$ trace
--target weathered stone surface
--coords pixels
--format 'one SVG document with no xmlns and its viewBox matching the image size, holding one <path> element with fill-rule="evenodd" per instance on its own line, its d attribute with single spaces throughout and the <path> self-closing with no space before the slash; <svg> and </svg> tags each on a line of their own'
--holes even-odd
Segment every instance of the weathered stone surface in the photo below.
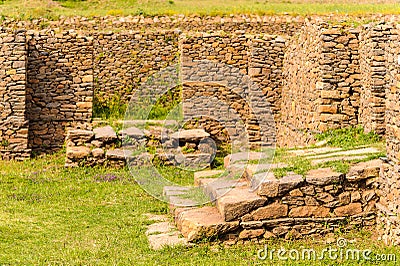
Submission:
<svg viewBox="0 0 400 266">
<path fill-rule="evenodd" d="M 334 210 L 335 215 L 338 216 L 350 216 L 358 214 L 362 212 L 362 210 L 361 203 L 351 203 L 349 204 L 344 206 L 338 207 Z"/>
<path fill-rule="evenodd" d="M 114 130 L 111 126 L 106 126 L 104 127 L 100 127 L 93 129 L 94 135 L 95 133 L 95 138 L 96 140 L 100 140 L 105 142 L 109 142 L 113 141 L 117 139 L 117 136 Z"/>
<path fill-rule="evenodd" d="M 228 177 L 220 177 L 222 178 L 206 179 L 200 179 L 202 184 L 207 184 L 203 187 L 205 192 L 213 202 L 230 191 L 234 188 L 237 187 L 243 187 L 247 186 L 247 183 L 240 179 L 236 180 Z"/>
<path fill-rule="evenodd" d="M 306 178 L 306 182 L 310 184 L 321 186 L 324 186 L 332 184 L 336 184 L 342 181 L 342 180 L 344 176 L 342 173 L 335 172 L 330 168 L 322 168 L 318 169 L 311 170 L 307 173 Z"/>
<path fill-rule="evenodd" d="M 106 158 L 109 159 L 114 160 L 118 160 L 125 161 L 127 156 L 128 156 L 128 152 L 123 150 L 124 149 L 115 149 L 113 150 L 108 150 L 106 153 Z"/>
<path fill-rule="evenodd" d="M 104 156 L 104 150 L 101 148 L 96 148 L 91 151 L 91 152 L 94 158 L 103 158 Z"/>
<path fill-rule="evenodd" d="M 267 199 L 259 197 L 256 193 L 251 193 L 247 187 L 237 187 L 232 189 L 227 193 L 221 197 L 217 199 L 216 205 L 218 209 L 222 215 L 225 221 L 231 221 L 237 219 L 246 214 L 257 208 L 263 206 Z"/>
<path fill-rule="evenodd" d="M 282 163 L 278 163 L 276 164 L 248 164 L 247 166 L 243 165 L 243 168 L 245 167 L 245 168 L 244 177 L 249 180 L 256 174 L 262 172 L 268 173 L 267 172 L 277 168 L 282 168 L 287 167 L 287 164 Z M 235 166 L 236 164 L 232 165 Z"/>
<path fill-rule="evenodd" d="M 260 152 L 239 152 L 241 153 L 236 153 L 227 155 L 224 159 L 224 167 L 227 168 L 232 164 L 243 161 L 243 162 L 248 161 L 255 161 L 268 158 L 268 155 L 264 153 Z"/>
<path fill-rule="evenodd" d="M 288 212 L 288 206 L 285 204 L 283 204 L 276 202 L 273 203 L 268 205 L 264 207 L 261 207 L 252 212 L 247 218 L 247 221 L 253 220 L 258 221 L 263 220 L 274 219 L 283 217 L 287 216 Z"/>
<path fill-rule="evenodd" d="M 234 230 L 239 226 L 239 221 L 231 222 L 225 222 L 223 218 L 215 207 L 203 207 L 202 208 L 190 209 L 175 209 L 175 221 L 179 230 L 180 230 L 183 236 L 189 241 L 196 241 L 205 238 L 216 237 L 216 236 L 225 234 Z"/>
<path fill-rule="evenodd" d="M 90 148 L 89 148 L 85 146 L 79 146 L 75 147 L 67 147 L 66 152 L 67 159 L 68 158 L 73 160 L 82 159 L 88 157 L 90 154 Z"/>
<path fill-rule="evenodd" d="M 378 159 L 370 161 L 364 162 L 362 162 L 357 164 L 350 167 L 349 171 L 346 175 L 347 180 L 354 182 L 365 179 L 379 177 L 379 172 L 382 165 L 382 160 Z"/>
<path fill-rule="evenodd" d="M 225 172 L 224 170 L 205 170 L 203 171 L 198 171 L 194 173 L 194 183 L 195 185 L 199 185 L 200 184 L 199 180 L 201 179 L 208 178 L 217 178 Z"/>
<path fill-rule="evenodd" d="M 319 206 L 300 206 L 302 207 L 297 207 L 290 210 L 289 215 L 289 217 L 327 217 L 329 214 L 330 209 L 325 207 Z"/>
<path fill-rule="evenodd" d="M 276 179 L 273 175 L 273 173 L 268 173 L 268 175 L 262 182 L 259 186 L 258 188 L 258 192 L 257 193 L 262 196 L 270 197 L 271 198 L 284 195 L 284 194 L 297 187 L 302 183 L 304 182 L 303 176 L 290 173 L 286 176 L 285 176 L 280 179 Z"/>
<path fill-rule="evenodd" d="M 249 239 L 256 238 L 264 234 L 265 233 L 265 229 L 246 229 L 242 231 L 241 231 L 239 235 L 239 239 Z"/>
<path fill-rule="evenodd" d="M 78 129 L 74 130 L 69 130 L 66 138 L 71 141 L 78 143 L 83 144 L 90 141 L 93 137 L 94 135 L 93 131 L 89 130 L 83 130 Z"/>
<path fill-rule="evenodd" d="M 123 138 L 127 136 L 136 139 L 140 139 L 145 137 L 145 136 L 144 132 L 140 129 L 136 127 L 131 127 L 124 129 L 120 131 L 119 132 L 118 134 Z"/>
<path fill-rule="evenodd" d="M 186 142 L 193 142 L 198 141 L 204 138 L 206 138 L 210 136 L 211 135 L 202 129 L 191 129 L 189 130 L 181 130 L 171 135 L 171 138 L 175 139 L 179 139 L 179 141 Z"/>
</svg>

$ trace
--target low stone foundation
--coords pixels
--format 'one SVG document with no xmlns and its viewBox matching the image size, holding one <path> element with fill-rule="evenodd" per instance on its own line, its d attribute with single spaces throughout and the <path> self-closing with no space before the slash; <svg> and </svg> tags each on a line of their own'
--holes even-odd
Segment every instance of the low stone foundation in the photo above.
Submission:
<svg viewBox="0 0 400 266">
<path fill-rule="evenodd" d="M 216 237 L 222 239 L 249 239 L 279 237 L 294 239 L 312 235 L 323 235 L 329 232 L 344 231 L 360 227 L 370 227 L 376 225 L 376 211 L 375 204 L 378 199 L 374 180 L 378 177 L 381 164 L 380 159 L 354 165 L 346 175 L 332 171 L 329 167 L 309 171 L 305 178 L 299 175 L 290 173 L 279 179 L 275 178 L 272 173 L 268 174 L 256 191 L 252 192 L 246 180 L 238 180 L 234 188 L 224 190 L 223 181 L 212 182 L 208 179 L 196 181 L 201 185 L 205 185 L 205 191 L 212 191 L 216 196 L 215 207 L 189 208 L 179 208 L 175 210 L 175 220 L 183 235 L 190 241 L 196 241 L 206 237 Z M 257 179 L 257 175 L 266 175 L 262 173 L 252 176 L 252 180 Z M 232 186 L 232 182 L 226 185 Z"/>
</svg>

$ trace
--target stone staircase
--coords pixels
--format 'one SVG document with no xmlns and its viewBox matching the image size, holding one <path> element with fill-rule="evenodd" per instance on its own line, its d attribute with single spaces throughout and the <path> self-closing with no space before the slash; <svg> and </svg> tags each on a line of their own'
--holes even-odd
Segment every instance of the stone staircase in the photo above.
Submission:
<svg viewBox="0 0 400 266">
<path fill-rule="evenodd" d="M 190 207 L 197 204 L 195 200 L 180 197 L 185 193 L 174 187 L 165 188 L 164 193 L 170 201 L 170 206 L 178 229 L 189 242 L 198 241 L 205 238 L 227 240 L 252 239 L 279 237 L 294 239 L 310 235 L 321 235 L 339 230 L 350 230 L 356 227 L 367 227 L 374 226 L 376 218 L 375 204 L 378 198 L 375 188 L 375 181 L 379 174 L 382 161 L 374 158 L 379 156 L 381 152 L 380 148 L 368 147 L 362 147 L 350 150 L 344 150 L 337 148 L 326 147 L 310 149 L 291 150 L 283 161 L 274 163 L 264 163 L 262 153 L 236 154 L 230 155 L 225 158 L 225 170 L 209 170 L 194 173 L 194 183 L 212 203 L 205 206 Z M 277 169 L 291 169 L 285 161 L 295 157 L 310 160 L 312 168 L 304 176 L 288 171 L 281 177 L 274 176 Z M 325 159 L 352 162 L 347 174 L 337 172 L 329 167 L 318 168 L 321 162 L 313 163 L 313 161 Z M 260 159 L 258 164 L 250 163 Z M 359 163 L 353 161 L 365 160 Z"/>
</svg>

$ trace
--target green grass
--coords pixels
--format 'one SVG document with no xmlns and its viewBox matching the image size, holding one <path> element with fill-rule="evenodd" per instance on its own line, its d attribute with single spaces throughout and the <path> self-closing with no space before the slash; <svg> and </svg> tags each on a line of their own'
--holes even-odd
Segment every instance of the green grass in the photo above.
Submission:
<svg viewBox="0 0 400 266">
<path fill-rule="evenodd" d="M 167 204 L 154 199 L 143 191 L 126 169 L 117 170 L 98 168 L 63 169 L 64 157 L 62 153 L 22 162 L 12 162 L 0 161 L 0 247 L 0 265 L 213 265 L 248 265 L 261 264 L 256 255 L 258 250 L 263 248 L 264 244 L 243 244 L 227 247 L 218 242 L 197 244 L 192 247 L 165 248 L 159 251 L 150 250 L 145 234 L 146 226 L 151 223 L 144 214 L 150 213 L 163 214 L 167 213 Z M 364 231 L 354 233 L 335 235 L 358 240 L 350 247 L 362 249 L 370 248 L 376 253 L 393 253 L 400 257 L 400 249 L 385 247 L 381 242 L 371 241 L 371 233 Z M 288 249 L 299 248 L 303 246 L 320 251 L 327 246 L 320 240 L 307 239 L 294 242 L 282 240 L 274 240 L 266 243 L 270 249 L 284 247 Z M 336 261 L 325 260 L 313 262 L 313 265 L 378 265 L 372 262 Z M 293 262 L 289 265 L 309 265 L 310 261 L 301 261 L 297 263 Z M 273 265 L 288 265 L 287 261 L 280 261 L 276 259 Z M 172 170 L 165 170 L 166 175 L 177 175 Z M 383 265 L 395 265 L 393 262 Z M 270 261 L 263 261 L 268 265 Z"/>
<path fill-rule="evenodd" d="M 31 19 L 39 17 L 46 17 L 50 19 L 57 19 L 60 15 L 67 16 L 81 15 L 89 17 L 96 16 L 113 15 L 117 16 L 128 15 L 149 15 L 147 16 L 182 14 L 188 15 L 192 14 L 207 15 L 225 15 L 242 13 L 263 14 L 269 15 L 286 13 L 295 15 L 324 14 L 332 13 L 341 14 L 351 14 L 355 15 L 376 13 L 393 14 L 400 14 L 400 6 L 393 1 L 386 1 L 382 4 L 371 3 L 374 1 L 364 1 L 360 3 L 356 1 L 351 1 L 350 2 L 334 0 L 324 2 L 304 0 L 305 1 L 275 1 L 229 0 L 225 1 L 199 0 L 98 0 L 75 1 L 69 0 L 64 1 L 18 0 L 5 0 L 0 3 L 0 14 L 3 16 L 10 16 L 23 19 Z"/>
<path fill-rule="evenodd" d="M 373 132 L 365 133 L 363 128 L 360 126 L 356 127 L 352 127 L 332 130 L 330 130 L 321 134 L 316 135 L 316 140 L 321 141 L 326 140 L 329 146 L 338 147 L 346 149 L 364 145 L 374 144 L 382 141 L 381 137 Z"/>
</svg>

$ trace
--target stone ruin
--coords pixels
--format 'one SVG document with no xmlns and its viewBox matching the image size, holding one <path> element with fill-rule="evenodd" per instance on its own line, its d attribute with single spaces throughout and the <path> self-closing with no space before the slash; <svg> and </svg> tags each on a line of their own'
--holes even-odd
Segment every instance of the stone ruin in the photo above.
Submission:
<svg viewBox="0 0 400 266">
<path fill-rule="evenodd" d="M 315 143 L 314 134 L 331 129 L 360 125 L 385 137 L 387 144 L 387 158 L 381 164 L 357 165 L 354 174 L 345 176 L 327 171 L 320 173 L 308 173 L 304 181 L 292 173 L 280 179 L 268 177 L 266 190 L 249 192 L 246 176 L 224 197 L 215 198 L 217 207 L 206 207 L 199 209 L 176 209 L 176 220 L 183 234 L 193 240 L 202 235 L 230 237 L 249 238 L 273 235 L 296 238 L 299 234 L 324 233 L 323 224 L 329 224 L 333 229 L 346 220 L 345 225 L 372 226 L 376 221 L 382 227 L 381 234 L 385 242 L 395 244 L 400 233 L 398 188 L 400 151 L 399 28 L 395 17 L 384 17 L 382 22 L 353 27 L 340 23 L 326 23 L 314 18 L 308 20 L 296 18 L 264 16 L 260 18 L 178 19 L 163 18 L 159 21 L 137 18 L 110 24 L 100 19 L 99 25 L 113 25 L 117 31 L 100 30 L 87 20 L 67 28 L 65 21 L 52 28 L 40 29 L 31 22 L 4 22 L 5 28 L 0 28 L 0 111 L 0 154 L 2 159 L 25 160 L 34 153 L 59 151 L 65 142 L 67 147 L 67 166 L 92 165 L 123 166 L 126 158 L 131 161 L 149 161 L 155 159 L 146 152 L 128 154 L 118 146 L 128 136 L 144 147 L 151 146 L 153 141 L 165 142 L 158 129 L 133 129 L 117 133 L 110 127 L 92 127 L 93 104 L 103 104 L 118 99 L 125 103 L 132 98 L 131 91 L 137 90 L 150 76 L 165 67 L 180 63 L 183 74 L 183 99 L 190 100 L 191 95 L 207 97 L 210 93 L 237 113 L 248 132 L 250 147 L 254 148 L 275 143 L 287 147 L 301 146 Z M 260 113 L 268 108 L 265 124 L 271 126 L 265 141 L 260 138 L 261 128 L 241 95 L 246 95 L 256 87 L 244 87 L 218 82 L 218 73 L 190 71 L 192 64 L 200 59 L 232 66 L 258 88 L 254 90 Z M 209 164 L 215 148 L 210 141 L 202 143 L 200 139 L 183 141 L 174 138 L 165 140 L 166 145 L 173 148 L 171 152 L 157 152 L 159 160 L 189 166 L 200 161 Z M 235 136 L 234 124 L 225 128 L 203 115 L 199 126 L 205 129 L 204 139 L 223 140 L 226 135 Z M 225 187 L 210 187 L 199 178 L 199 182 L 213 198 Z M 210 216 L 208 231 L 193 226 L 205 216 Z M 190 104 L 183 110 L 186 116 L 192 117 Z M 171 30 L 160 31 L 160 26 L 170 25 Z M 201 107 L 204 102 L 193 102 Z M 211 228 L 218 228 L 218 234 Z"/>
</svg>

